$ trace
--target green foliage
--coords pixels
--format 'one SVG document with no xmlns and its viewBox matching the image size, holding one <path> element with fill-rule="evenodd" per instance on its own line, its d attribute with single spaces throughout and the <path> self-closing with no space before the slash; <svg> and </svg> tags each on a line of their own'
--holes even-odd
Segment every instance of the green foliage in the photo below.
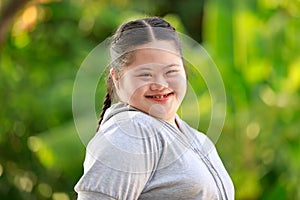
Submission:
<svg viewBox="0 0 300 200">
<path fill-rule="evenodd" d="M 300 154 L 299 143 L 299 131 L 297 127 L 299 123 L 299 82 L 300 78 L 299 47 L 300 42 L 297 36 L 300 32 L 299 23 L 300 4 L 295 2 L 275 1 L 268 1 L 260 0 L 253 4 L 249 2 L 238 3 L 233 7 L 224 6 L 216 1 L 212 1 L 205 6 L 212 12 L 207 12 L 208 24 L 213 25 L 205 29 L 205 43 L 212 54 L 223 75 L 229 101 L 229 105 L 224 132 L 218 144 L 221 154 L 224 154 L 231 169 L 232 176 L 236 186 L 236 193 L 237 199 L 300 199 L 299 183 L 300 169 L 297 160 Z"/>
<path fill-rule="evenodd" d="M 187 7 L 181 6 L 177 13 L 170 13 L 172 4 L 181 5 L 179 1 L 161 1 L 157 4 L 153 4 L 149 1 L 98 1 L 86 0 L 50 1 L 33 1 L 24 8 L 15 19 L 14 24 L 2 49 L 0 62 L 0 199 L 75 199 L 73 188 L 81 174 L 85 148 L 77 134 L 72 115 L 72 91 L 76 74 L 83 60 L 95 46 L 112 34 L 118 25 L 124 21 L 149 14 L 153 15 L 166 14 L 166 18 L 177 27 L 179 31 L 185 33 L 193 31 L 185 26 L 183 18 L 189 19 L 189 8 L 193 8 L 193 0 Z M 300 19 L 300 1 L 266 0 L 246 1 L 232 0 L 226 1 L 213 0 L 204 2 L 203 43 L 220 70 L 225 86 L 227 98 L 227 114 L 223 133 L 217 143 L 218 150 L 235 184 L 237 199 L 300 199 L 300 165 L 298 159 L 300 155 L 299 125 L 300 119 L 299 97 L 300 79 Z M 200 95 L 198 101 L 200 105 L 207 105 L 200 111 L 203 116 L 199 129 L 206 131 L 210 115 L 211 100 L 203 80 L 192 81 Z M 100 111 L 104 87 L 102 78 L 95 96 L 97 115 Z M 9 1 L 2 1 L 1 8 Z M 193 107 L 185 107 L 192 112 Z"/>
</svg>

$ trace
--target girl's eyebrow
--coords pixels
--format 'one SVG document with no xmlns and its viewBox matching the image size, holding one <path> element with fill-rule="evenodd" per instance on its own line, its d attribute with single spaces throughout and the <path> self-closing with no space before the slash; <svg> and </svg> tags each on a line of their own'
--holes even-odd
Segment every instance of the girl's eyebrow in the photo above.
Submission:
<svg viewBox="0 0 300 200">
<path fill-rule="evenodd" d="M 153 70 L 153 68 L 145 66 L 141 66 L 137 68 L 136 71 L 149 70 Z"/>
<path fill-rule="evenodd" d="M 180 67 L 181 65 L 182 64 L 173 63 L 171 64 L 169 64 L 164 67 L 164 68 L 173 67 Z"/>
<path fill-rule="evenodd" d="M 149 67 L 148 63 L 147 65 L 142 65 L 136 69 L 136 71 L 149 70 L 149 71 L 154 70 L 153 67 Z M 169 64 L 163 67 L 165 70 L 165 68 L 174 67 L 179 67 L 182 65 L 177 63 L 171 63 L 173 64 Z"/>
</svg>

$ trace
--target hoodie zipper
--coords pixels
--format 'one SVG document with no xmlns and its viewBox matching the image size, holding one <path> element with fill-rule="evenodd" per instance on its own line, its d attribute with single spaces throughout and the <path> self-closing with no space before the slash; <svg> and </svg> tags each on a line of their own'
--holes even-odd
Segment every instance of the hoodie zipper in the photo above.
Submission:
<svg viewBox="0 0 300 200">
<path fill-rule="evenodd" d="M 166 124 L 166 126 L 174 130 L 176 137 L 178 140 L 179 141 L 188 148 L 193 150 L 193 151 L 200 159 L 205 165 L 212 176 L 216 185 L 220 199 L 228 200 L 224 184 L 219 174 L 213 165 L 208 158 L 208 157 L 201 153 L 199 149 L 195 147 L 194 146 L 193 144 L 188 142 L 186 139 L 189 137 L 183 138 L 183 133 L 176 129 L 174 126 L 163 120 L 159 120 L 164 124 Z"/>
</svg>

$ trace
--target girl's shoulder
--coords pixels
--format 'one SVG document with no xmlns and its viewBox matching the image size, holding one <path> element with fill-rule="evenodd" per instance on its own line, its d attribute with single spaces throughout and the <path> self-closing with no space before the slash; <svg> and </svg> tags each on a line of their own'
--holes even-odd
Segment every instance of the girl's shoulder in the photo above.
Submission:
<svg viewBox="0 0 300 200">
<path fill-rule="evenodd" d="M 104 152 L 109 152 L 113 154 L 117 154 L 124 155 L 123 153 L 129 153 L 130 155 L 141 154 L 150 154 L 153 149 L 161 149 L 161 140 L 159 139 L 160 135 L 157 132 L 157 128 L 159 128 L 158 121 L 144 113 L 136 111 L 126 111 L 117 114 L 113 116 L 108 120 L 100 126 L 99 130 L 89 143 L 87 149 L 89 151 L 98 156 L 102 156 Z"/>
</svg>

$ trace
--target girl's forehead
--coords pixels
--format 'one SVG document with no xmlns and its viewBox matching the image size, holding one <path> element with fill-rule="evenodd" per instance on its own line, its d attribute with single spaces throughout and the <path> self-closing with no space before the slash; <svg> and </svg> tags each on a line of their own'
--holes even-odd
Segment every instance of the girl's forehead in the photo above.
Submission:
<svg viewBox="0 0 300 200">
<path fill-rule="evenodd" d="M 141 49 L 137 50 L 133 53 L 133 60 L 130 66 L 134 66 L 150 64 L 153 66 L 154 65 L 159 65 L 163 66 L 164 65 L 171 65 L 169 64 L 178 65 L 183 65 L 181 56 L 178 53 L 174 53 L 174 52 L 162 49 L 146 48 L 145 49 Z"/>
</svg>

